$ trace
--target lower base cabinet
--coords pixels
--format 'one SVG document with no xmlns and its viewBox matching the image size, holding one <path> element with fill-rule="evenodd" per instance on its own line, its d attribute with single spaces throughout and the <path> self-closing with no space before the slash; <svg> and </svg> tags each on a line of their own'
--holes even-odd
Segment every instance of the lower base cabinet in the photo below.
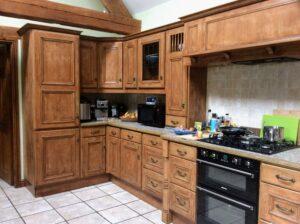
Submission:
<svg viewBox="0 0 300 224">
<path fill-rule="evenodd" d="M 121 145 L 121 179 L 122 179 L 126 182 L 136 187 L 141 188 L 142 168 L 141 153 L 141 144 L 125 140 L 122 140 Z"/>
<path fill-rule="evenodd" d="M 162 199 L 163 193 L 163 177 L 162 175 L 152 171 L 144 168 L 143 171 L 142 186 L 142 190 L 155 197 L 159 199 Z"/>
<path fill-rule="evenodd" d="M 106 171 L 116 177 L 121 178 L 121 168 L 120 170 L 121 163 L 120 158 L 121 160 L 121 139 L 116 137 L 108 136 L 107 139 L 106 162 L 107 161 Z"/>
<path fill-rule="evenodd" d="M 36 161 L 38 161 L 36 164 L 36 179 L 37 185 L 44 185 L 53 183 L 57 183 L 61 182 L 75 179 L 80 177 L 80 134 L 79 129 L 66 129 L 64 130 L 38 131 L 34 134 L 36 134 Z"/>
</svg>

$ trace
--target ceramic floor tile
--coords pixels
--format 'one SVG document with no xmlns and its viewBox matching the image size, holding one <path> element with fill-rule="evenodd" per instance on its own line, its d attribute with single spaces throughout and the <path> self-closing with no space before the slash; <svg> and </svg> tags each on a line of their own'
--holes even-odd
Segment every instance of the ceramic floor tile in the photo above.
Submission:
<svg viewBox="0 0 300 224">
<path fill-rule="evenodd" d="M 125 221 L 120 223 L 121 224 L 153 224 L 153 223 L 141 216 L 137 217 L 136 217 L 132 219 L 128 220 Z"/>
<path fill-rule="evenodd" d="M 24 224 L 23 220 L 20 218 L 16 219 L 10 220 L 9 221 L 1 222 L 1 224 Z"/>
<path fill-rule="evenodd" d="M 156 210 L 156 208 L 145 202 L 141 200 L 137 200 L 139 201 L 135 201 L 127 204 L 127 206 L 131 208 L 133 210 L 142 215 Z"/>
<path fill-rule="evenodd" d="M 25 217 L 24 216 L 24 220 L 26 224 L 55 224 L 59 223 L 64 222 L 64 219 L 54 210 L 49 210 L 51 211 L 47 211 L 39 213 Z"/>
<path fill-rule="evenodd" d="M 106 182 L 99 184 L 95 185 L 95 187 L 99 187 L 111 184 L 114 184 L 111 182 Z"/>
<path fill-rule="evenodd" d="M 97 187 L 99 188 L 99 189 L 108 194 L 113 194 L 118 193 L 124 191 L 123 189 L 116 185 L 112 183 L 110 184 L 109 184 Z"/>
<path fill-rule="evenodd" d="M 22 217 L 31 215 L 42 212 L 54 209 L 44 200 L 43 200 L 35 202 L 29 203 L 28 203 L 16 206 L 16 208 L 19 213 Z"/>
<path fill-rule="evenodd" d="M 99 214 L 105 218 L 107 220 L 112 223 L 116 223 L 124 221 L 138 216 L 138 214 L 124 205 L 123 205 L 121 206 L 120 206 L 105 210 L 99 212 Z"/>
<path fill-rule="evenodd" d="M 29 191 L 29 190 L 24 187 L 22 188 L 9 188 L 5 189 L 5 192 L 11 201 L 14 205 L 18 205 L 28 203 L 38 201 L 43 199 L 41 198 L 35 198 Z"/>
<path fill-rule="evenodd" d="M 86 190 L 77 192 L 73 193 L 82 200 L 85 201 L 98 198 L 105 196 L 107 195 L 104 192 L 97 188 L 93 188 L 91 189 Z"/>
<path fill-rule="evenodd" d="M 70 193 L 66 194 L 63 194 L 65 195 L 49 198 L 46 200 L 55 208 L 59 208 L 61 207 L 70 205 L 75 204 L 81 202 L 81 200 L 74 195 Z"/>
<path fill-rule="evenodd" d="M 4 197 L 0 197 L 0 209 L 9 208 L 7 207 L 12 207 L 12 205 L 10 201 L 9 201 L 7 197 L 3 196 Z"/>
<path fill-rule="evenodd" d="M 94 213 L 92 214 L 78 218 L 69 221 L 68 220 L 69 224 L 111 224 L 102 217 L 98 214 L 96 213 Z"/>
<path fill-rule="evenodd" d="M 107 209 L 121 205 L 121 203 L 115 199 L 110 196 L 106 196 L 104 197 L 88 201 L 86 203 L 95 210 L 98 211 L 104 210 Z"/>
<path fill-rule="evenodd" d="M 50 196 L 46 196 L 43 198 L 48 199 L 57 197 L 61 197 L 67 195 L 68 195 L 72 192 L 68 191 L 67 192 L 63 192 L 55 194 L 49 195 Z"/>
<path fill-rule="evenodd" d="M 97 187 L 93 186 L 88 186 L 90 187 L 86 187 L 74 190 L 70 191 L 73 193 L 84 191 L 92 189 L 95 189 Z"/>
<path fill-rule="evenodd" d="M 138 198 L 131 194 L 125 191 L 123 192 L 118 193 L 111 195 L 111 196 L 119 201 L 124 204 L 127 203 L 138 200 Z"/>
<path fill-rule="evenodd" d="M 10 207 L 8 208 L 0 209 L 0 223 L 6 221 L 14 219 L 19 218 L 19 216 L 17 212 L 14 207 Z"/>
<path fill-rule="evenodd" d="M 67 220 L 75 219 L 76 218 L 90 214 L 95 212 L 94 210 L 89 207 L 89 206 L 84 203 L 80 203 L 76 204 L 63 207 L 57 209 L 58 213 Z"/>
<path fill-rule="evenodd" d="M 161 219 L 162 217 L 162 212 L 160 210 L 156 210 L 156 211 L 149 213 L 145 214 L 144 217 L 152 222 L 156 224 L 164 224 Z"/>
<path fill-rule="evenodd" d="M 6 197 L 6 196 L 3 190 L 0 188 L 0 198 L 5 197 Z"/>
<path fill-rule="evenodd" d="M 13 187 L 4 181 L 4 180 L 0 179 L 0 188 L 5 189 Z"/>
</svg>

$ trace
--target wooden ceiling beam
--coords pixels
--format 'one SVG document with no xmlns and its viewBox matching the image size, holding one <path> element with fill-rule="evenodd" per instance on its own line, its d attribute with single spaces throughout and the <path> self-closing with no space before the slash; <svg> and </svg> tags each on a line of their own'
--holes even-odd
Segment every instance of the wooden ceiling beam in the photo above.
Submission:
<svg viewBox="0 0 300 224">
<path fill-rule="evenodd" d="M 132 16 L 125 5 L 123 1 L 124 0 L 100 0 L 107 10 L 111 13 L 116 15 L 120 15 L 125 17 L 132 18 Z"/>
<path fill-rule="evenodd" d="M 135 33 L 140 32 L 141 28 L 141 21 L 132 18 L 121 16 L 116 14 L 99 12 L 94 10 L 86 9 L 79 7 L 66 5 L 64 4 L 49 1 L 33 0 L 0 0 L 0 15 L 25 19 L 29 19 L 37 21 L 52 23 L 57 23 L 63 25 L 79 27 L 122 34 L 131 34 Z"/>
</svg>

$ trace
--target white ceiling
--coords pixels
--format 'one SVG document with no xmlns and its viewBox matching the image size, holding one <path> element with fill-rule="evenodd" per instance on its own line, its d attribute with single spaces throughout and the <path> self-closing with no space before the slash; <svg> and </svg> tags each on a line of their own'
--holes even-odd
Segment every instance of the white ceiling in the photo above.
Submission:
<svg viewBox="0 0 300 224">
<path fill-rule="evenodd" d="M 170 0 L 123 0 L 127 8 L 130 12 L 133 15 L 137 13 L 142 12 L 156 6 L 165 2 L 166 2 Z"/>
</svg>

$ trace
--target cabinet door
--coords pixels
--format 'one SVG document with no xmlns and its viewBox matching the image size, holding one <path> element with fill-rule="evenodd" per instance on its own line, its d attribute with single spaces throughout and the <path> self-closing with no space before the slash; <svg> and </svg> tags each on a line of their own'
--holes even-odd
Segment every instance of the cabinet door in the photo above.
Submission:
<svg viewBox="0 0 300 224">
<path fill-rule="evenodd" d="M 82 172 L 84 177 L 94 176 L 97 175 L 105 173 L 105 137 L 103 136 L 96 136 L 98 137 L 94 137 L 84 138 L 82 140 Z"/>
<path fill-rule="evenodd" d="M 39 129 L 58 128 L 75 127 L 79 125 L 79 44 L 79 40 L 78 36 L 42 31 L 34 31 L 35 45 L 35 65 L 36 69 L 34 86 L 35 90 L 34 111 L 34 128 Z"/>
<path fill-rule="evenodd" d="M 78 129 L 65 129 L 67 130 L 44 131 L 36 131 L 36 168 L 37 176 L 36 180 L 38 185 L 54 183 L 71 180 L 74 179 L 79 178 L 80 174 L 79 165 L 80 157 L 80 138 Z"/>
<path fill-rule="evenodd" d="M 138 41 L 138 86 L 141 88 L 164 88 L 165 84 L 165 32 L 160 33 L 140 38 Z"/>
<path fill-rule="evenodd" d="M 124 82 L 125 88 L 136 88 L 137 86 L 137 41 L 135 38 L 134 40 L 128 41 L 124 43 L 123 58 L 124 63 L 123 64 Z"/>
<path fill-rule="evenodd" d="M 80 44 L 80 66 L 81 88 L 85 88 L 87 89 L 92 88 L 96 89 L 98 87 L 97 68 L 96 61 L 97 63 L 96 52 L 96 42 L 88 41 L 81 41 Z"/>
<path fill-rule="evenodd" d="M 123 84 L 122 79 L 123 76 L 122 71 L 122 60 L 123 56 L 122 51 L 122 42 L 117 42 L 115 43 L 102 43 L 98 45 L 98 64 L 100 68 L 98 71 L 100 80 L 100 88 L 115 89 L 117 89 L 122 88 Z"/>
<path fill-rule="evenodd" d="M 125 181 L 134 186 L 137 187 L 141 188 L 141 174 L 142 170 L 141 153 L 141 145 L 136 143 L 124 140 L 122 140 L 121 151 L 121 178 Z"/>
<path fill-rule="evenodd" d="M 185 47 L 185 51 L 184 49 L 185 55 L 191 55 L 196 54 L 204 50 L 204 44 L 205 46 L 204 39 L 205 35 L 203 31 L 204 31 L 204 23 L 203 19 L 199 19 L 201 20 L 197 20 L 185 23 L 184 32 L 185 40 L 184 38 Z"/>
<path fill-rule="evenodd" d="M 107 173 L 109 173 L 117 177 L 120 177 L 120 168 L 121 148 L 121 139 L 110 136 L 107 137 L 106 157 L 106 169 Z"/>
</svg>

